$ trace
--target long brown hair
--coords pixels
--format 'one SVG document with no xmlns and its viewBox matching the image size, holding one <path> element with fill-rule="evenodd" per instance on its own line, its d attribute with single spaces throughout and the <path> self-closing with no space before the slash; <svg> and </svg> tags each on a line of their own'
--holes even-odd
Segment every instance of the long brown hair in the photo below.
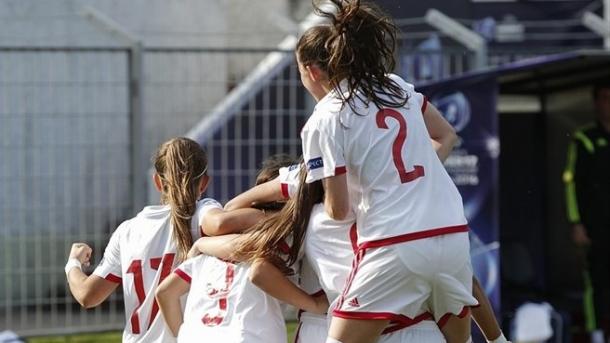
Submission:
<svg viewBox="0 0 610 343">
<path fill-rule="evenodd" d="M 171 212 L 172 235 L 177 247 L 178 261 L 184 260 L 193 243 L 190 229 L 191 219 L 196 209 L 196 202 L 200 196 L 199 191 L 200 180 L 207 172 L 207 154 L 198 143 L 188 138 L 181 137 L 172 139 L 162 144 L 158 149 L 153 158 L 154 167 L 161 180 L 162 186 L 161 203 L 170 205 Z"/>
<path fill-rule="evenodd" d="M 314 10 L 318 15 L 328 18 L 331 24 L 326 26 L 316 26 L 307 30 L 298 41 L 296 51 L 299 62 L 305 65 L 315 64 L 327 74 L 331 85 L 343 102 L 348 104 L 357 114 L 353 101 L 357 98 L 366 104 L 372 102 L 379 108 L 385 107 L 400 108 L 408 102 L 408 94 L 393 80 L 387 76 L 395 68 L 395 51 L 397 28 L 390 18 L 375 5 L 370 3 L 363 3 L 359 0 L 331 0 L 337 12 L 324 9 L 314 0 Z M 347 81 L 347 89 L 339 87 L 342 80 Z"/>
<path fill-rule="evenodd" d="M 246 232 L 250 234 L 241 239 L 238 247 L 233 254 L 234 258 L 242 261 L 251 262 L 259 258 L 263 258 L 271 262 L 288 275 L 291 271 L 290 266 L 297 262 L 309 221 L 311 212 L 315 204 L 323 201 L 324 192 L 321 180 L 309 184 L 305 183 L 306 171 L 302 166 L 299 176 L 299 188 L 297 194 L 287 202 L 285 206 L 277 213 L 265 219 Z M 286 241 L 292 234 L 292 241 L 288 251 L 281 251 Z"/>
</svg>

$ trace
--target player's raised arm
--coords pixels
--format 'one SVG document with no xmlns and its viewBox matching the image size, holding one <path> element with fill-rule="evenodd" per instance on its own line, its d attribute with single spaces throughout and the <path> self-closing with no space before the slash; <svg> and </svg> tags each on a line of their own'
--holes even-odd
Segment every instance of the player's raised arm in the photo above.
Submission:
<svg viewBox="0 0 610 343">
<path fill-rule="evenodd" d="M 458 140 L 458 137 L 453 127 L 447 122 L 439 111 L 431 103 L 427 102 L 423 114 L 424 121 L 428 132 L 432 140 L 432 143 L 440 160 L 444 162 L 450 154 Z"/>
<path fill-rule="evenodd" d="M 89 266 L 92 250 L 86 243 L 73 243 L 69 258 L 65 268 L 66 275 L 70 290 L 76 300 L 85 308 L 91 308 L 97 306 L 107 298 L 116 288 L 119 284 L 107 280 L 96 275 L 87 276 L 82 270 L 82 265 Z"/>
<path fill-rule="evenodd" d="M 230 200 L 225 206 L 225 210 L 232 210 L 245 208 L 249 208 L 258 203 L 266 203 L 284 200 L 286 198 L 282 193 L 282 188 L 280 178 L 273 179 L 273 180 L 263 183 L 252 188 Z"/>
<path fill-rule="evenodd" d="M 347 179 L 345 174 L 341 174 L 322 179 L 325 193 L 324 202 L 326 211 L 331 218 L 337 220 L 341 220 L 345 219 L 351 210 L 348 192 Z"/>
<path fill-rule="evenodd" d="M 188 255 L 189 259 L 200 254 L 212 256 L 225 260 L 231 260 L 237 262 L 241 262 L 237 256 L 233 256 L 233 253 L 239 245 L 239 238 L 248 234 L 227 234 L 229 235 L 224 235 L 212 237 L 203 237 L 195 241 Z"/>
<path fill-rule="evenodd" d="M 223 209 L 217 208 L 207 212 L 202 221 L 202 230 L 205 235 L 211 236 L 215 236 L 241 232 L 253 226 L 265 217 L 264 212 L 260 210 L 252 208 L 242 208 L 231 211 L 227 211 Z"/>
</svg>

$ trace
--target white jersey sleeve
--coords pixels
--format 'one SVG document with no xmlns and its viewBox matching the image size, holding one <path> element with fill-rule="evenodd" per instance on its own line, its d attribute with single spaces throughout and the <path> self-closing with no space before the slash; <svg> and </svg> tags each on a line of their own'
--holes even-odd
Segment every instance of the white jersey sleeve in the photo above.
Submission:
<svg viewBox="0 0 610 343">
<path fill-rule="evenodd" d="M 188 259 L 181 263 L 173 272 L 185 281 L 190 284 L 192 280 L 193 276 L 193 266 L 195 262 L 202 258 L 201 254 L 200 256 L 193 258 Z"/>
<path fill-rule="evenodd" d="M 324 106 L 321 106 L 319 111 L 317 106 L 315 112 L 309 119 L 301 132 L 303 155 L 307 171 L 306 183 L 310 183 L 325 178 L 345 173 L 345 163 L 343 145 L 343 132 L 338 115 L 332 112 L 328 113 L 324 113 Z"/>
<path fill-rule="evenodd" d="M 110 281 L 118 283 L 121 283 L 122 279 L 121 254 L 120 253 L 120 244 L 122 233 L 128 222 L 123 222 L 112 235 L 106 248 L 102 259 L 94 271 L 93 274 Z"/>
<path fill-rule="evenodd" d="M 296 164 L 288 167 L 284 167 L 280 168 L 279 173 L 279 178 L 281 186 L 281 191 L 284 197 L 288 199 L 293 197 L 297 193 L 299 186 L 299 174 L 301 170 L 302 165 Z"/>
<path fill-rule="evenodd" d="M 202 223 L 205 216 L 211 209 L 223 209 L 223 206 L 219 202 L 214 199 L 210 198 L 205 198 L 198 201 L 196 211 L 193 216 L 191 222 L 191 227 L 193 238 L 204 236 L 201 228 Z"/>
</svg>

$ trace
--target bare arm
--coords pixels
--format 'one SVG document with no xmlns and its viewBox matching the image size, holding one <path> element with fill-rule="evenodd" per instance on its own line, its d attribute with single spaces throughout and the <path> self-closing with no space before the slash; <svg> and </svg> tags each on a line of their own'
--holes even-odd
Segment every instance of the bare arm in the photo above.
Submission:
<svg viewBox="0 0 610 343">
<path fill-rule="evenodd" d="M 454 129 L 444 118 L 440 112 L 430 103 L 428 103 L 423 117 L 428 132 L 432 140 L 432 143 L 441 161 L 444 162 L 451 152 L 457 142 L 458 138 Z"/>
<path fill-rule="evenodd" d="M 264 218 L 264 213 L 260 210 L 252 208 L 242 208 L 231 211 L 227 211 L 220 209 L 213 209 L 207 212 L 202 221 L 203 234 L 210 236 L 215 236 L 241 232 L 249 228 L 257 223 Z"/>
<path fill-rule="evenodd" d="M 180 297 L 188 292 L 190 288 L 190 284 L 181 278 L 176 273 L 171 273 L 157 288 L 155 295 L 158 305 L 167 325 L 170 329 L 174 336 L 177 336 L 180 328 L 183 322 L 183 314 L 180 301 Z"/>
<path fill-rule="evenodd" d="M 188 255 L 188 259 L 201 254 L 203 254 L 216 257 L 221 259 L 230 260 L 228 259 L 234 260 L 232 254 L 236 249 L 239 242 L 238 238 L 245 235 L 239 234 L 227 234 L 229 235 L 224 235 L 212 237 L 203 237 L 195 241 Z"/>
<path fill-rule="evenodd" d="M 118 286 L 116 282 L 109 281 L 96 275 L 87 276 L 80 268 L 74 266 L 67 271 L 67 279 L 71 293 L 78 302 L 85 308 L 91 308 L 97 306 L 110 296 Z M 89 265 L 89 262 L 92 250 L 86 243 L 74 243 L 71 248 L 70 257 L 78 260 L 84 265 Z"/>
<path fill-rule="evenodd" d="M 348 191 L 346 173 L 333 176 L 323 179 L 323 184 L 325 191 L 324 203 L 326 211 L 332 219 L 339 220 L 345 219 L 350 210 L 350 205 Z"/>
<path fill-rule="evenodd" d="M 496 339 L 502 335 L 502 332 L 496 319 L 491 305 L 484 291 L 475 276 L 473 279 L 473 295 L 479 303 L 479 306 L 472 308 L 472 316 L 487 340 L 492 341 Z"/>
<path fill-rule="evenodd" d="M 271 263 L 263 259 L 259 259 L 251 265 L 249 276 L 251 282 L 270 295 L 281 301 L 311 313 L 324 314 L 328 311 L 329 304 L 325 295 L 314 297 L 306 293 L 292 282 L 277 268 Z"/>
<path fill-rule="evenodd" d="M 255 203 L 263 203 L 283 200 L 285 199 L 281 191 L 281 183 L 278 177 L 272 180 L 254 187 L 230 200 L 224 207 L 226 211 L 244 208 L 250 208 Z"/>
</svg>

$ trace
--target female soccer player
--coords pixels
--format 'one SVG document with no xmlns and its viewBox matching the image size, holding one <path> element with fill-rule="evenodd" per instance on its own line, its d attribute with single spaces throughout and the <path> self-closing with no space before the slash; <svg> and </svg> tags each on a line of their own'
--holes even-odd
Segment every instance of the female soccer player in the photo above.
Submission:
<svg viewBox="0 0 610 343">
<path fill-rule="evenodd" d="M 250 264 L 218 259 L 210 256 L 202 255 L 183 262 L 157 289 L 157 298 L 164 317 L 171 330 L 178 338 L 178 342 L 186 342 L 197 341 L 203 337 L 210 342 L 258 342 L 283 343 L 287 340 L 284 320 L 277 300 L 252 284 L 249 279 L 259 277 L 251 274 L 253 268 L 259 271 L 268 267 L 258 263 L 252 268 Z M 293 305 L 300 306 L 314 313 L 326 313 L 328 306 L 326 299 L 321 297 L 315 298 L 306 294 L 291 284 L 285 296 Z M 278 161 L 267 161 L 256 182 L 265 182 L 268 178 L 277 176 L 279 167 L 276 168 Z M 274 221 L 270 217 L 252 229 L 253 237 L 264 239 L 269 223 Z M 220 247 L 226 246 L 240 235 L 226 235 L 218 237 L 208 237 L 209 240 L 225 242 Z M 274 257 L 279 257 L 287 252 L 276 253 L 283 248 L 281 244 L 274 244 Z M 188 292 L 186 307 L 183 313 L 179 298 Z M 259 203 L 258 207 L 281 208 L 282 204 Z M 281 274 L 277 269 L 272 271 Z"/>
<path fill-rule="evenodd" d="M 312 208 L 303 244 L 304 255 L 299 270 L 300 286 L 311 294 L 324 292 L 331 303 L 339 297 L 350 272 L 350 264 L 357 249 L 355 233 L 354 216 L 350 215 L 345 220 L 337 221 L 330 218 L 324 210 L 323 199 L 323 188 L 318 180 L 307 187 L 318 187 L 317 204 Z M 264 200 L 268 201 L 294 197 L 299 188 L 299 178 L 300 166 L 296 165 L 280 169 L 280 177 L 268 183 L 259 185 L 239 195 L 228 203 L 224 208 L 231 209 L 246 207 Z M 386 330 L 380 341 L 386 343 L 407 341 L 426 342 L 439 342 L 444 340 L 436 324 L 427 320 L 432 317 L 428 313 L 410 322 L 392 323 Z M 507 342 L 502 333 L 494 316 L 491 306 L 475 278 L 473 293 L 481 305 L 472 312 L 488 342 L 499 343 Z M 295 343 L 322 343 L 326 341 L 327 324 L 324 316 L 300 311 L 298 328 Z M 436 146 L 440 147 L 440 142 L 451 145 L 452 130 L 439 113 L 430 113 L 428 119 L 429 131 L 434 132 L 434 141 Z M 269 275 L 264 275 L 256 280 L 258 285 L 268 290 L 271 295 L 277 296 L 275 292 L 282 292 L 279 288 L 271 289 L 267 286 L 277 284 L 278 280 Z M 236 247 L 224 246 L 222 258 L 230 258 Z M 210 249 L 211 245 L 207 244 L 207 253 L 219 253 L 218 249 Z M 305 209 L 294 208 L 295 212 L 304 213 Z M 448 156 L 439 154 L 439 158 L 443 160 Z"/>
<path fill-rule="evenodd" d="M 82 306 L 88 308 L 97 306 L 103 301 L 122 283 L 127 324 L 123 334 L 123 342 L 171 342 L 174 336 L 167 330 L 163 319 L 158 314 L 158 306 L 154 297 L 155 288 L 186 256 L 194 239 L 201 237 L 202 233 L 213 234 L 238 231 L 248 227 L 264 217 L 262 211 L 250 208 L 226 213 L 214 199 L 198 200 L 208 185 L 206 152 L 195 142 L 186 138 L 175 138 L 161 145 L 153 159 L 155 171 L 154 184 L 161 193 L 162 206 L 147 206 L 135 217 L 122 223 L 113 234 L 106 248 L 103 259 L 91 275 L 87 276 L 82 270 L 82 265 L 89 265 L 92 249 L 84 243 L 74 243 L 65 269 L 70 289 L 73 295 Z"/>
<path fill-rule="evenodd" d="M 468 229 L 460 195 L 431 146 L 423 118 L 433 107 L 413 87 L 397 76 L 389 74 L 394 65 L 395 26 L 373 6 L 354 1 L 335 0 L 336 13 L 317 11 L 331 20 L 330 26 L 319 26 L 307 30 L 297 43 L 296 56 L 303 85 L 317 101 L 316 108 L 302 130 L 303 152 L 308 174 L 307 181 L 323 180 L 326 212 L 334 219 L 343 219 L 353 207 L 357 217 L 358 251 L 348 282 L 334 310 L 327 342 L 357 343 L 374 342 L 390 322 L 407 322 L 429 311 L 442 326 L 442 331 L 449 343 L 470 341 L 470 324 L 469 307 L 478 304 L 472 295 L 472 270 L 469 253 Z"/>
</svg>

